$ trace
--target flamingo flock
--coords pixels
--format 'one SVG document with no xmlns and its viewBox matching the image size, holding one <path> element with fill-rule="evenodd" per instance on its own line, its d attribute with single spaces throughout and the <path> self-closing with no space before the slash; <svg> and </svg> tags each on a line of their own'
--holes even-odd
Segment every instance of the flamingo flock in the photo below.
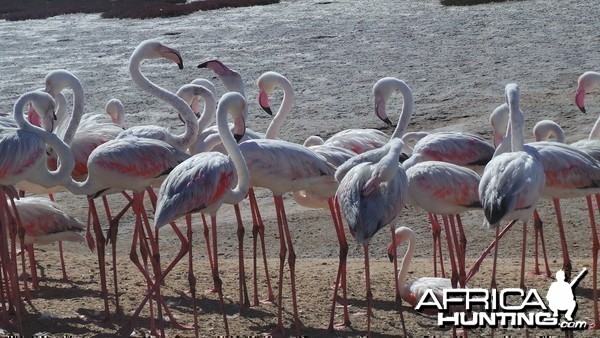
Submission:
<svg viewBox="0 0 600 338">
<path fill-rule="evenodd" d="M 42 89 L 26 92 L 17 99 L 11 116 L 2 116 L 0 147 L 7 156 L 0 156 L 0 318 L 4 325 L 17 325 L 21 332 L 28 314 L 23 300 L 33 298 L 43 279 L 38 278 L 33 246 L 65 241 L 84 242 L 97 256 L 104 321 L 112 320 L 111 302 L 114 297 L 115 313 L 125 313 L 119 302 L 115 245 L 120 221 L 130 207 L 135 217 L 129 257 L 143 278 L 146 290 L 128 322 L 116 333 L 129 336 L 144 308 L 149 310 L 150 335 L 165 336 L 166 317 L 172 327 L 193 331 L 196 337 L 204 335 L 198 312 L 192 243 L 195 225 L 191 215 L 201 213 L 213 290 L 218 296 L 223 326 L 220 335 L 242 334 L 230 331 L 223 283 L 220 277 L 217 216 L 229 210 L 226 204 L 233 205 L 237 222 L 239 290 L 238 314 L 244 316 L 249 307 L 258 308 L 257 247 L 260 238 L 268 302 L 277 304 L 276 326 L 267 335 L 286 336 L 284 301 L 290 299 L 294 335 L 302 336 L 301 308 L 298 301 L 296 263 L 293 232 L 297 225 L 287 220 L 285 195 L 291 194 L 299 206 L 329 210 L 339 247 L 339 261 L 327 331 L 343 330 L 351 325 L 348 307 L 347 255 L 349 246 L 345 228 L 363 249 L 366 297 L 366 335 L 370 337 L 374 298 L 369 269 L 369 242 L 381 229 L 390 226 L 391 243 L 386 251 L 394 264 L 395 293 L 404 335 L 409 335 L 404 324 L 402 300 L 413 308 L 427 289 L 437 294 L 448 288 L 466 288 L 490 252 L 494 252 L 490 288 L 497 288 L 496 268 L 500 239 L 518 220 L 523 224 L 519 287 L 525 289 L 527 226 L 534 216 L 536 247 L 536 273 L 540 273 L 537 261 L 538 235 L 544 252 L 546 275 L 550 275 L 544 244 L 543 228 L 536 209 L 541 198 L 554 201 L 566 277 L 570 278 L 571 266 L 567 236 L 561 217 L 560 199 L 586 197 L 593 251 L 594 328 L 600 327 L 597 283 L 599 242 L 596 228 L 592 195 L 600 208 L 600 127 L 595 126 L 588 138 L 567 146 L 563 130 L 554 121 L 541 121 L 533 130 L 537 142 L 524 143 L 524 115 L 520 103 L 520 88 L 515 82 L 506 85 L 503 95 L 506 102 L 491 114 L 492 143 L 474 134 L 456 132 L 408 131 L 415 104 L 411 89 L 402 79 L 384 77 L 373 84 L 373 113 L 386 124 L 393 125 L 385 106 L 395 93 L 400 93 L 403 103 L 396 128 L 391 136 L 379 130 L 356 128 L 339 131 L 326 139 L 310 134 L 302 145 L 287 141 L 279 134 L 293 108 L 295 96 L 291 81 L 276 71 L 267 71 L 257 79 L 258 107 L 273 116 L 269 95 L 278 88 L 283 89 L 283 101 L 265 133 L 254 132 L 246 127 L 254 106 L 246 96 L 241 74 L 217 59 L 198 65 L 214 71 L 228 91 L 218 98 L 214 84 L 202 78 L 184 85 L 175 93 L 151 81 L 140 69 L 145 60 L 166 59 L 183 68 L 183 57 L 178 50 L 154 39 L 142 41 L 134 50 L 128 63 L 132 84 L 176 111 L 185 128 L 180 135 L 161 125 L 131 125 L 125 113 L 132 109 L 115 97 L 106 101 L 105 114 L 90 113 L 85 104 L 84 85 L 74 73 L 63 69 L 48 72 Z M 409 281 L 409 265 L 415 253 L 415 232 L 402 223 L 409 206 L 427 212 L 433 238 L 433 277 L 423 276 Z M 178 323 L 161 291 L 173 269 L 186 256 L 194 322 L 190 326 Z M 279 245 L 276 294 L 272 291 L 265 247 L 274 236 L 267 236 L 254 191 L 263 188 L 273 195 Z M 479 211 L 494 240 L 469 268 L 467 258 L 470 228 L 464 225 L 460 214 Z M 244 220 L 239 209 L 248 198 L 253 223 L 253 302 L 249 301 L 244 254 Z M 54 201 L 51 194 L 59 192 L 84 196 L 88 206 L 87 225 L 69 215 L 66 207 Z M 575 91 L 575 105 L 585 114 L 585 96 L 600 83 L 600 73 L 584 72 Z M 176 235 L 180 249 L 169 263 L 160 255 L 162 228 L 168 224 Z M 114 296 L 108 290 L 105 247 L 112 244 Z M 110 210 L 107 195 L 122 196 L 125 207 L 117 213 Z M 333 324 L 340 290 L 342 294 L 343 323 Z M 398 272 L 397 248 L 406 241 L 409 245 Z M 94 201 L 102 198 L 107 220 L 101 221 Z M 285 268 L 289 269 L 289 297 L 283 297 Z M 64 90 L 73 91 L 72 111 L 68 113 Z M 449 275 L 444 267 L 444 253 L 450 258 Z M 176 223 L 185 217 L 185 231 Z M 24 195 L 50 194 L 50 198 Z M 62 276 L 67 279 L 65 263 Z"/>
</svg>

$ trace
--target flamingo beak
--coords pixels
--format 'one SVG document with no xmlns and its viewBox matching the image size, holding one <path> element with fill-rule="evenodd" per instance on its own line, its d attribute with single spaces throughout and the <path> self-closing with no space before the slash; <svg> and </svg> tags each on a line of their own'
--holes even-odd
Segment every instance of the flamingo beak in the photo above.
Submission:
<svg viewBox="0 0 600 338">
<path fill-rule="evenodd" d="M 385 102 L 382 98 L 377 98 L 375 102 L 375 112 L 378 118 L 379 118 L 389 126 L 392 126 L 392 122 L 389 119 L 386 112 L 385 106 Z"/>
<path fill-rule="evenodd" d="M 395 257 L 392 254 L 388 253 L 387 256 L 388 254 L 388 258 L 390 262 L 393 262 Z"/>
<path fill-rule="evenodd" d="M 233 134 L 236 141 L 237 142 L 239 143 L 245 134 L 246 128 L 244 117 L 240 116 L 234 122 Z"/>
<path fill-rule="evenodd" d="M 165 58 L 171 60 L 177 64 L 179 68 L 179 69 L 183 69 L 183 61 L 181 55 L 178 51 L 174 49 L 169 47 L 163 46 L 163 50 L 161 50 L 161 55 Z"/>
<path fill-rule="evenodd" d="M 575 102 L 578 108 L 584 113 L 586 113 L 585 104 L 585 99 L 586 93 L 583 87 L 579 87 L 576 92 L 575 98 Z"/>
<path fill-rule="evenodd" d="M 259 93 L 258 98 L 259 104 L 263 110 L 272 116 L 273 115 L 272 111 L 270 107 L 268 95 L 266 92 L 261 90 Z"/>
<path fill-rule="evenodd" d="M 219 76 L 223 76 L 227 75 L 231 73 L 231 70 L 220 61 L 216 59 L 212 60 L 210 60 L 202 63 L 197 66 L 197 68 L 208 68 L 212 70 Z"/>
<path fill-rule="evenodd" d="M 199 106 L 199 101 L 197 97 L 194 97 L 191 102 L 190 106 L 192 110 L 198 119 L 200 117 Z"/>
</svg>

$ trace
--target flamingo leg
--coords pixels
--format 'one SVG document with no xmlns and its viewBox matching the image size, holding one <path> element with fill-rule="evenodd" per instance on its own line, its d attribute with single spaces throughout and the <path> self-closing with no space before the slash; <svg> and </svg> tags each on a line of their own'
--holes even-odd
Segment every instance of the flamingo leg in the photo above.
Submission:
<svg viewBox="0 0 600 338">
<path fill-rule="evenodd" d="M 201 214 L 201 216 L 203 224 L 203 234 L 207 251 L 207 255 L 211 271 L 211 274 L 214 269 L 214 265 L 212 256 L 212 252 L 210 242 L 210 231 L 207 223 L 204 214 Z M 209 291 L 212 292 L 216 292 L 217 290 L 217 286 L 213 284 L 213 288 Z"/>
<path fill-rule="evenodd" d="M 433 248 L 433 271 L 434 277 L 437 277 L 437 240 L 439 236 L 437 236 L 436 231 L 432 217 L 434 216 L 430 213 L 428 213 L 428 217 L 432 226 L 432 230 Z M 436 230 L 441 231 L 441 228 Z"/>
<path fill-rule="evenodd" d="M 122 217 L 125 213 L 133 204 L 133 200 L 130 200 L 126 206 L 113 218 L 112 218 L 110 210 L 106 196 L 103 196 L 102 198 L 108 221 L 109 219 L 109 229 L 107 235 L 108 240 L 111 244 L 112 255 L 113 273 L 113 282 L 115 298 L 115 305 L 117 313 L 122 313 L 123 311 L 120 305 L 119 299 L 120 299 L 118 288 L 117 264 L 116 251 L 116 244 L 119 226 L 119 222 Z"/>
<path fill-rule="evenodd" d="M 214 283 L 217 288 L 217 292 L 219 296 L 219 298 L 224 325 L 226 336 L 229 336 L 229 329 L 228 325 L 227 316 L 225 312 L 223 292 L 222 291 L 222 280 L 220 279 L 218 267 L 217 237 L 217 223 L 216 216 L 211 215 L 212 238 L 213 254 L 214 261 L 213 270 L 213 279 Z"/>
<path fill-rule="evenodd" d="M 347 304 L 345 278 L 346 280 L 346 268 L 347 262 L 348 246 L 345 235 L 341 218 L 341 214 L 337 205 L 337 199 L 329 198 L 328 202 L 334 226 L 340 247 L 338 271 L 334 287 L 333 304 L 332 304 L 330 320 L 328 328 L 328 332 L 333 332 L 334 328 L 339 329 L 347 327 L 351 324 L 349 318 Z M 333 325 L 338 292 L 340 285 L 340 283 L 343 290 L 343 299 L 342 299 L 344 311 L 344 321 L 341 323 Z"/>
<path fill-rule="evenodd" d="M 452 268 L 451 275 L 451 279 L 450 277 L 452 287 L 455 288 L 457 287 L 458 277 L 458 272 L 456 264 L 456 261 L 454 253 L 453 240 L 452 232 L 450 231 L 448 219 L 446 215 L 442 215 L 442 218 L 444 226 L 444 230 L 446 234 L 447 243 L 450 260 Z"/>
<path fill-rule="evenodd" d="M 282 216 L 279 209 L 276 197 L 275 198 L 275 203 L 279 236 L 280 242 L 279 262 L 278 295 L 278 303 L 277 324 L 275 328 L 270 332 L 265 335 L 276 336 L 274 335 L 278 334 L 285 337 L 285 330 L 283 326 L 282 319 L 283 315 L 282 313 L 283 307 L 282 309 L 283 300 L 282 296 L 283 284 L 284 264 L 287 251 L 285 236 L 283 228 Z"/>
<path fill-rule="evenodd" d="M 547 257 L 547 252 L 545 246 L 545 242 L 543 230 L 543 223 L 536 208 L 534 211 L 534 225 L 536 229 L 536 236 L 538 232 L 539 235 L 545 267 L 546 278 L 551 278 L 551 274 Z M 536 269 L 533 273 L 539 274 L 539 268 L 537 268 L 538 263 L 537 262 L 537 252 L 536 255 Z M 536 252 L 537 250 L 537 243 L 536 245 Z"/>
<path fill-rule="evenodd" d="M 496 247 L 498 242 L 504 235 L 518 220 L 513 220 L 497 235 L 495 239 L 484 251 L 480 257 L 473 265 L 467 275 L 466 283 L 470 282 L 469 281 L 475 274 L 478 271 L 481 264 L 490 251 Z M 495 274 L 495 270 L 493 270 L 493 274 Z"/>
<path fill-rule="evenodd" d="M 190 288 L 190 292 L 192 299 L 192 305 L 194 320 L 194 333 L 196 338 L 199 337 L 198 311 L 196 305 L 196 278 L 193 271 L 193 250 L 188 250 L 188 280 Z M 187 238 L 189 243 L 192 243 L 193 236 L 191 215 L 189 213 L 185 216 L 187 228 Z"/>
<path fill-rule="evenodd" d="M 288 249 L 288 263 L 290 271 L 290 276 L 292 297 L 293 311 L 295 324 L 296 334 L 298 336 L 300 336 L 300 321 L 298 313 L 297 301 L 296 286 L 296 279 L 295 268 L 296 256 L 295 252 L 293 248 L 293 244 L 285 210 L 284 202 L 282 197 L 283 196 L 279 195 L 275 197 L 276 199 L 276 203 L 279 203 L 280 212 L 284 227 Z"/>
<path fill-rule="evenodd" d="M 22 315 L 24 311 L 24 305 L 21 299 L 18 279 L 18 275 L 16 251 L 16 221 L 12 216 L 10 208 L 7 203 L 7 198 L 3 189 L 0 189 L 0 212 L 2 212 L 1 216 L 7 232 L 7 236 L 3 236 L 3 243 L 6 244 L 3 253 L 5 256 L 3 260 L 4 268 L 6 271 L 7 287 L 8 311 L 9 315 L 14 314 L 16 318 L 19 327 L 19 331 L 23 333 L 22 326 Z M 7 242 L 9 238 L 11 239 L 10 246 Z M 12 201 L 12 197 L 9 197 Z"/>
<path fill-rule="evenodd" d="M 570 260 L 568 252 L 567 242 L 563 226 L 562 217 L 560 207 L 560 200 L 555 198 L 552 200 L 555 208 L 559 233 L 561 244 L 563 256 L 563 271 L 565 272 L 565 276 L 566 280 L 570 280 L 572 268 L 571 260 Z"/>
<path fill-rule="evenodd" d="M 430 213 L 430 219 L 432 226 L 432 231 L 435 237 L 434 240 L 434 254 L 436 249 L 438 250 L 438 253 L 440 265 L 440 272 L 442 278 L 446 278 L 446 275 L 444 266 L 444 262 L 442 252 L 442 244 L 440 239 L 441 229 L 437 215 Z M 434 270 L 438 269 L 434 265 Z M 434 272 L 435 276 L 438 274 Z M 437 249 L 436 246 L 436 241 L 437 243 Z"/>
<path fill-rule="evenodd" d="M 370 280 L 369 259 L 368 248 L 368 244 L 364 244 L 364 258 L 365 268 L 366 290 L 367 312 L 367 337 L 370 337 L 371 320 L 372 312 L 371 307 L 372 309 L 372 299 L 373 297 L 371 289 Z"/>
<path fill-rule="evenodd" d="M 593 281 L 592 298 L 594 302 L 594 323 L 589 328 L 596 329 L 600 329 L 600 319 L 598 305 L 598 280 L 597 276 L 598 268 L 598 253 L 600 249 L 600 245 L 596 226 L 591 198 L 592 197 L 588 196 L 586 198 L 588 205 L 589 214 L 590 218 L 590 226 L 592 234 L 592 255 L 593 263 L 592 270 L 593 276 L 592 274 Z M 596 193 L 595 198 L 600 210 L 600 195 Z"/>
<path fill-rule="evenodd" d="M 460 214 L 456 214 L 455 216 L 460 238 L 461 256 L 462 265 L 461 270 L 459 275 L 459 279 L 465 288 L 466 272 L 466 253 L 467 239 L 465 235 Z"/>
<path fill-rule="evenodd" d="M 527 235 L 527 221 L 523 221 L 522 244 L 521 264 L 520 283 L 520 287 L 522 290 L 526 290 L 525 279 L 524 272 L 525 274 L 525 265 L 526 247 L 527 241 L 526 243 Z"/>
<path fill-rule="evenodd" d="M 35 252 L 34 248 L 32 244 L 30 244 L 26 246 L 26 251 L 28 252 L 29 256 L 29 261 L 32 280 L 32 284 L 33 288 L 39 289 L 39 283 L 37 274 L 37 270 L 35 256 Z"/>
<path fill-rule="evenodd" d="M 238 225 L 237 231 L 238 241 L 239 273 L 239 286 L 240 308 L 240 313 L 242 313 L 244 308 L 249 308 L 250 304 L 247 289 L 245 270 L 244 258 L 243 243 L 245 231 L 242 220 L 239 205 L 235 203 L 234 208 Z"/>
<path fill-rule="evenodd" d="M 533 274 L 538 275 L 540 274 L 539 263 L 539 258 L 538 260 L 539 252 L 538 254 L 539 242 L 539 233 L 537 225 L 537 219 L 539 218 L 539 214 L 537 213 L 537 209 L 535 209 L 534 212 L 534 260 L 535 258 L 534 265 L 534 269 L 532 272 Z"/>
<path fill-rule="evenodd" d="M 94 232 L 96 237 L 96 247 L 98 259 L 99 271 L 101 283 L 101 294 L 103 298 L 104 302 L 104 321 L 109 320 L 110 316 L 109 306 L 108 301 L 108 295 L 106 279 L 106 273 L 105 254 L 104 250 L 105 244 L 105 240 L 100 224 L 99 218 L 96 209 L 94 199 L 88 198 L 88 208 L 92 218 Z"/>
<path fill-rule="evenodd" d="M 258 305 L 257 286 L 257 265 L 256 261 L 257 253 L 257 239 L 260 238 L 263 261 L 267 290 L 267 299 L 262 302 L 273 303 L 275 298 L 271 285 L 270 276 L 268 271 L 268 267 L 264 235 L 265 233 L 265 229 L 253 188 L 250 188 L 248 193 L 251 210 L 253 221 L 253 258 L 254 280 L 254 288 L 255 292 L 254 299 L 255 305 Z"/>
<path fill-rule="evenodd" d="M 462 244 L 459 240 L 459 235 L 456 228 L 457 228 L 453 215 L 449 215 L 449 220 L 451 227 L 454 246 L 456 249 L 456 257 L 458 268 L 458 281 L 460 286 L 464 288 L 465 287 L 464 282 L 466 278 L 465 268 L 463 258 L 464 254 Z"/>
<path fill-rule="evenodd" d="M 408 337 L 406 327 L 403 314 L 402 299 L 400 292 L 399 282 L 398 278 L 394 278 L 395 283 L 396 300 L 398 307 L 404 337 Z M 394 276 L 398 276 L 398 267 L 397 250 L 397 246 L 395 232 L 397 224 L 397 220 L 396 219 L 390 224 L 394 224 L 394 226 L 390 226 L 391 232 L 393 252 L 394 268 Z"/>
</svg>

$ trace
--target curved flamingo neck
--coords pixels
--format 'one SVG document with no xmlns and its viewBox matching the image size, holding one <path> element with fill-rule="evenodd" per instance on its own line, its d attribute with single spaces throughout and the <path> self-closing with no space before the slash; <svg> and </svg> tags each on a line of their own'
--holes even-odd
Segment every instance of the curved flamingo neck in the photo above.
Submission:
<svg viewBox="0 0 600 338">
<path fill-rule="evenodd" d="M 292 109 L 294 103 L 295 97 L 294 91 L 292 86 L 290 82 L 284 77 L 280 77 L 278 80 L 278 84 L 283 90 L 283 100 L 275 116 L 269 125 L 268 130 L 267 128 L 265 139 L 276 139 L 279 133 L 281 128 Z"/>
<path fill-rule="evenodd" d="M 60 161 L 57 170 L 53 171 L 44 170 L 40 172 L 36 173 L 34 177 L 26 178 L 31 182 L 49 188 L 59 185 L 63 185 L 71 179 L 70 175 L 75 165 L 75 161 L 69 147 L 55 135 L 31 124 L 24 118 L 23 111 L 25 104 L 39 97 L 42 92 L 32 92 L 22 95 L 15 104 L 13 115 L 16 123 L 21 130 L 32 133 L 39 137 L 47 144 L 55 150 Z"/>
<path fill-rule="evenodd" d="M 79 79 L 73 74 L 65 70 L 58 70 L 52 72 L 46 76 L 46 91 L 52 95 L 56 99 L 61 91 L 66 88 L 70 88 L 73 92 L 73 106 L 71 115 L 68 126 L 63 135 L 63 141 L 70 146 L 79 126 L 80 121 L 84 111 L 84 102 L 85 100 L 83 87 Z"/>
<path fill-rule="evenodd" d="M 588 139 L 593 140 L 595 140 L 600 139 L 600 116 L 595 123 L 593 128 L 590 133 Z"/>
<path fill-rule="evenodd" d="M 142 61 L 147 58 L 136 50 L 130 59 L 129 69 L 130 75 L 135 84 L 145 91 L 174 107 L 180 114 L 186 125 L 184 133 L 177 135 L 171 134 L 172 140 L 170 143 L 177 148 L 182 149 L 186 149 L 196 140 L 198 133 L 198 125 L 194 113 L 188 104 L 183 100 L 173 93 L 156 85 L 143 75 L 139 68 Z"/>
<path fill-rule="evenodd" d="M 403 81 L 397 79 L 394 82 L 396 90 L 400 92 L 403 98 L 403 104 L 398 123 L 391 138 L 401 138 L 405 133 L 407 129 L 410 122 L 414 105 L 414 99 L 410 87 Z"/>
<path fill-rule="evenodd" d="M 563 129 L 559 125 L 553 121 L 549 120 L 543 120 L 536 123 L 533 129 L 534 137 L 536 141 L 542 141 L 549 140 L 555 138 L 557 142 L 561 143 L 565 143 L 565 137 Z"/>
<path fill-rule="evenodd" d="M 245 107 L 245 101 L 240 93 L 227 93 L 221 98 L 217 112 L 217 127 L 224 146 L 236 169 L 237 175 L 237 186 L 228 192 L 225 201 L 230 204 L 237 204 L 246 197 L 250 184 L 250 174 L 245 160 L 241 152 L 237 143 L 234 138 L 227 121 L 227 116 L 230 106 L 234 103 L 233 100 L 243 100 Z"/>
<path fill-rule="evenodd" d="M 398 279 L 398 284 L 401 294 L 404 295 L 405 293 L 405 287 L 408 275 L 410 265 L 413 258 L 415 247 L 415 236 L 414 232 L 410 229 L 405 227 L 401 227 L 396 230 L 395 235 L 395 241 L 397 246 L 400 246 L 402 238 L 406 237 L 408 240 L 408 244 L 407 249 L 402 261 L 400 270 L 397 277 Z"/>
<path fill-rule="evenodd" d="M 202 133 L 203 131 L 211 125 L 214 119 L 216 112 L 216 107 L 217 103 L 214 95 L 210 94 L 202 95 L 204 103 L 203 111 L 200 117 L 197 121 L 198 127 L 198 134 Z"/>
</svg>

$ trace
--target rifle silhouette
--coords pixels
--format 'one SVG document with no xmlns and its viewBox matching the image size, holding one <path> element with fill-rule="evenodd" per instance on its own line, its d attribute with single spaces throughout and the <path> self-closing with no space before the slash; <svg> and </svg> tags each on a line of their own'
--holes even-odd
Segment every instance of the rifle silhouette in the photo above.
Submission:
<svg viewBox="0 0 600 338">
<path fill-rule="evenodd" d="M 570 282 L 570 286 L 572 289 L 574 285 L 578 283 L 580 278 L 587 272 L 587 268 L 584 267 L 582 271 Z"/>
</svg>

